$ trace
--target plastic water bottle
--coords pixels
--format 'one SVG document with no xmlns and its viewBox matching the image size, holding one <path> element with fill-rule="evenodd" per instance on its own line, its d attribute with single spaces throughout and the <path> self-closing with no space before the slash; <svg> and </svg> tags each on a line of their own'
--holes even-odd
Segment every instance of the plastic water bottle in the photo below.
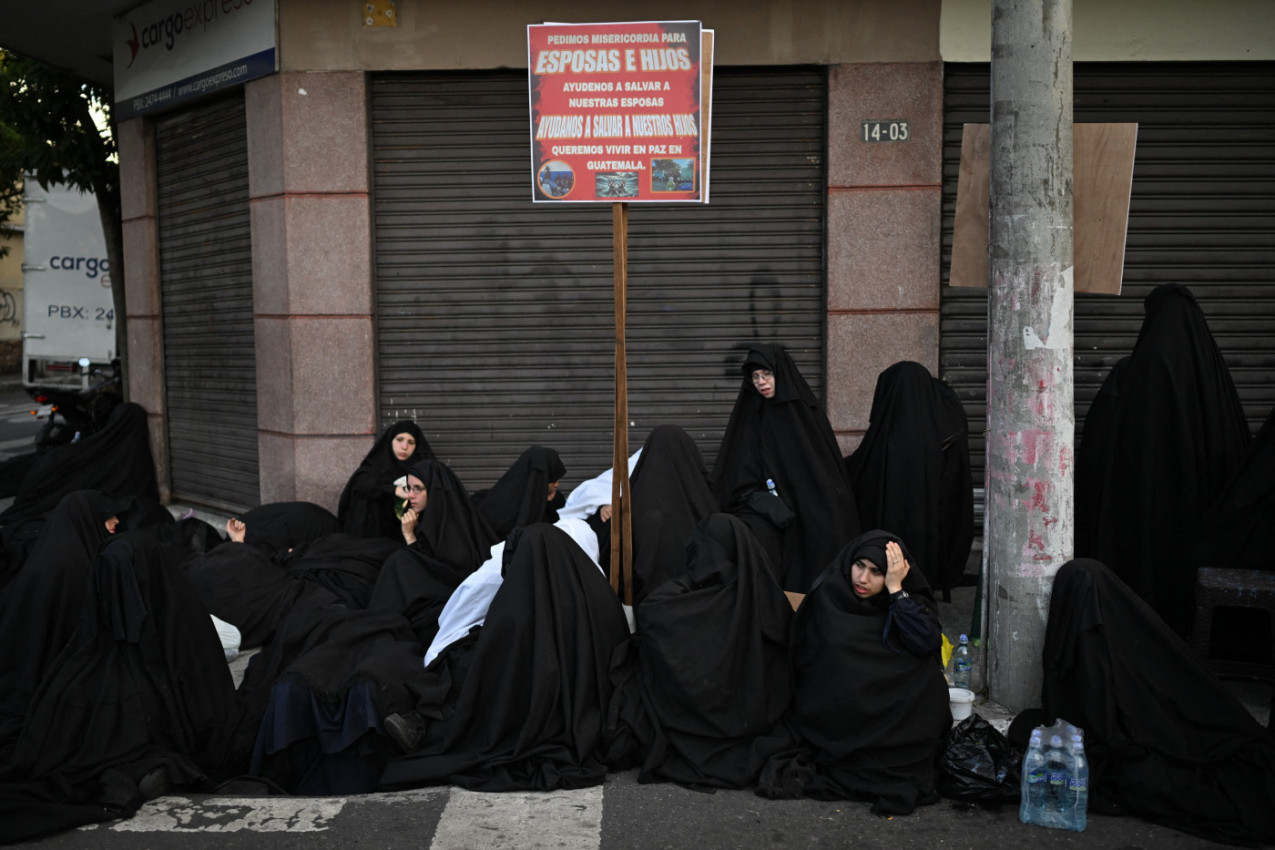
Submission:
<svg viewBox="0 0 1275 850">
<path fill-rule="evenodd" d="M 778 493 L 773 479 L 769 478 L 765 482 L 769 494 L 779 499 L 779 495 Z"/>
<path fill-rule="evenodd" d="M 967 635 L 962 633 L 959 637 L 959 644 L 953 654 L 954 671 L 953 676 L 953 686 L 959 688 L 970 689 L 970 685 L 972 665 L 972 656 Z"/>
<path fill-rule="evenodd" d="M 1048 791 L 1042 825 L 1060 829 L 1065 826 L 1064 814 L 1066 806 L 1067 789 L 1071 772 L 1071 760 L 1067 751 L 1064 747 L 1061 735 L 1052 735 L 1045 756 L 1045 766 L 1048 782 Z"/>
<path fill-rule="evenodd" d="M 1089 768 L 1084 749 L 1083 738 L 1077 734 L 1072 737 L 1071 747 L 1073 764 L 1071 774 L 1069 778 L 1064 812 L 1066 828 L 1075 831 L 1083 831 L 1087 824 L 1087 807 Z"/>
<path fill-rule="evenodd" d="M 1048 788 L 1044 754 L 1040 730 L 1033 730 L 1024 758 L 1021 775 L 1020 821 L 1029 824 L 1043 825 L 1043 815 Z"/>
</svg>

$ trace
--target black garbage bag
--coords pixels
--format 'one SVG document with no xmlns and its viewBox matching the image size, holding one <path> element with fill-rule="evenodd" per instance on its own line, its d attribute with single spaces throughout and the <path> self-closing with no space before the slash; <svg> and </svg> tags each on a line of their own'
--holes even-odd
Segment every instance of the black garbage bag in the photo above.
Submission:
<svg viewBox="0 0 1275 850">
<path fill-rule="evenodd" d="M 1023 752 L 977 713 L 973 713 L 951 730 L 946 748 L 941 755 L 936 787 L 943 797 L 957 800 L 1002 803 L 1017 803 L 1020 799 L 1021 767 Z"/>
</svg>

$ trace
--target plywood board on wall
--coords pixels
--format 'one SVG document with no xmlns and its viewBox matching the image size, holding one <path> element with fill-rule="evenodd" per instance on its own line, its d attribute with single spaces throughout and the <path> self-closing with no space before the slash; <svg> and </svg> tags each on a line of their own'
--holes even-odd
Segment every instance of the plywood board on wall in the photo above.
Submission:
<svg viewBox="0 0 1275 850">
<path fill-rule="evenodd" d="M 1120 292 L 1137 132 L 1137 123 L 1080 123 L 1073 126 L 1073 197 L 1075 292 L 1115 294 Z M 965 124 L 963 134 L 949 284 L 955 286 L 986 287 L 988 283 L 990 126 L 986 124 Z"/>
</svg>

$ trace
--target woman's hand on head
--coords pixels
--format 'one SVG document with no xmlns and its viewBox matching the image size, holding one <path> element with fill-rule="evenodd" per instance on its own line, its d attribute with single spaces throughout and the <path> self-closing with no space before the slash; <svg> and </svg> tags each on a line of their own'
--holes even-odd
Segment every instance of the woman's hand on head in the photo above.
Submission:
<svg viewBox="0 0 1275 850">
<path fill-rule="evenodd" d="M 889 541 L 886 546 L 887 566 L 885 578 L 886 592 L 891 594 L 901 590 L 903 581 L 910 571 L 910 565 L 903 555 L 902 550 L 898 543 L 894 541 Z"/>
<path fill-rule="evenodd" d="M 235 542 L 244 542 L 246 534 L 246 525 L 239 518 L 230 518 L 227 523 L 227 533 L 230 539 Z"/>
</svg>

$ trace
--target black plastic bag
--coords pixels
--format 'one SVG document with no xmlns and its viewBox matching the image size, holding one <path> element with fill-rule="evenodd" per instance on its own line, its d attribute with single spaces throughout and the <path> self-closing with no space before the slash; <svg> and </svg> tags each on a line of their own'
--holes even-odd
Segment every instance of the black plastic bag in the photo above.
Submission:
<svg viewBox="0 0 1275 850">
<path fill-rule="evenodd" d="M 942 796 L 955 800 L 1005 803 L 1017 803 L 1020 799 L 1021 767 L 1023 752 L 975 712 L 959 723 L 950 733 L 947 745 L 940 758 L 937 789 Z"/>
</svg>

